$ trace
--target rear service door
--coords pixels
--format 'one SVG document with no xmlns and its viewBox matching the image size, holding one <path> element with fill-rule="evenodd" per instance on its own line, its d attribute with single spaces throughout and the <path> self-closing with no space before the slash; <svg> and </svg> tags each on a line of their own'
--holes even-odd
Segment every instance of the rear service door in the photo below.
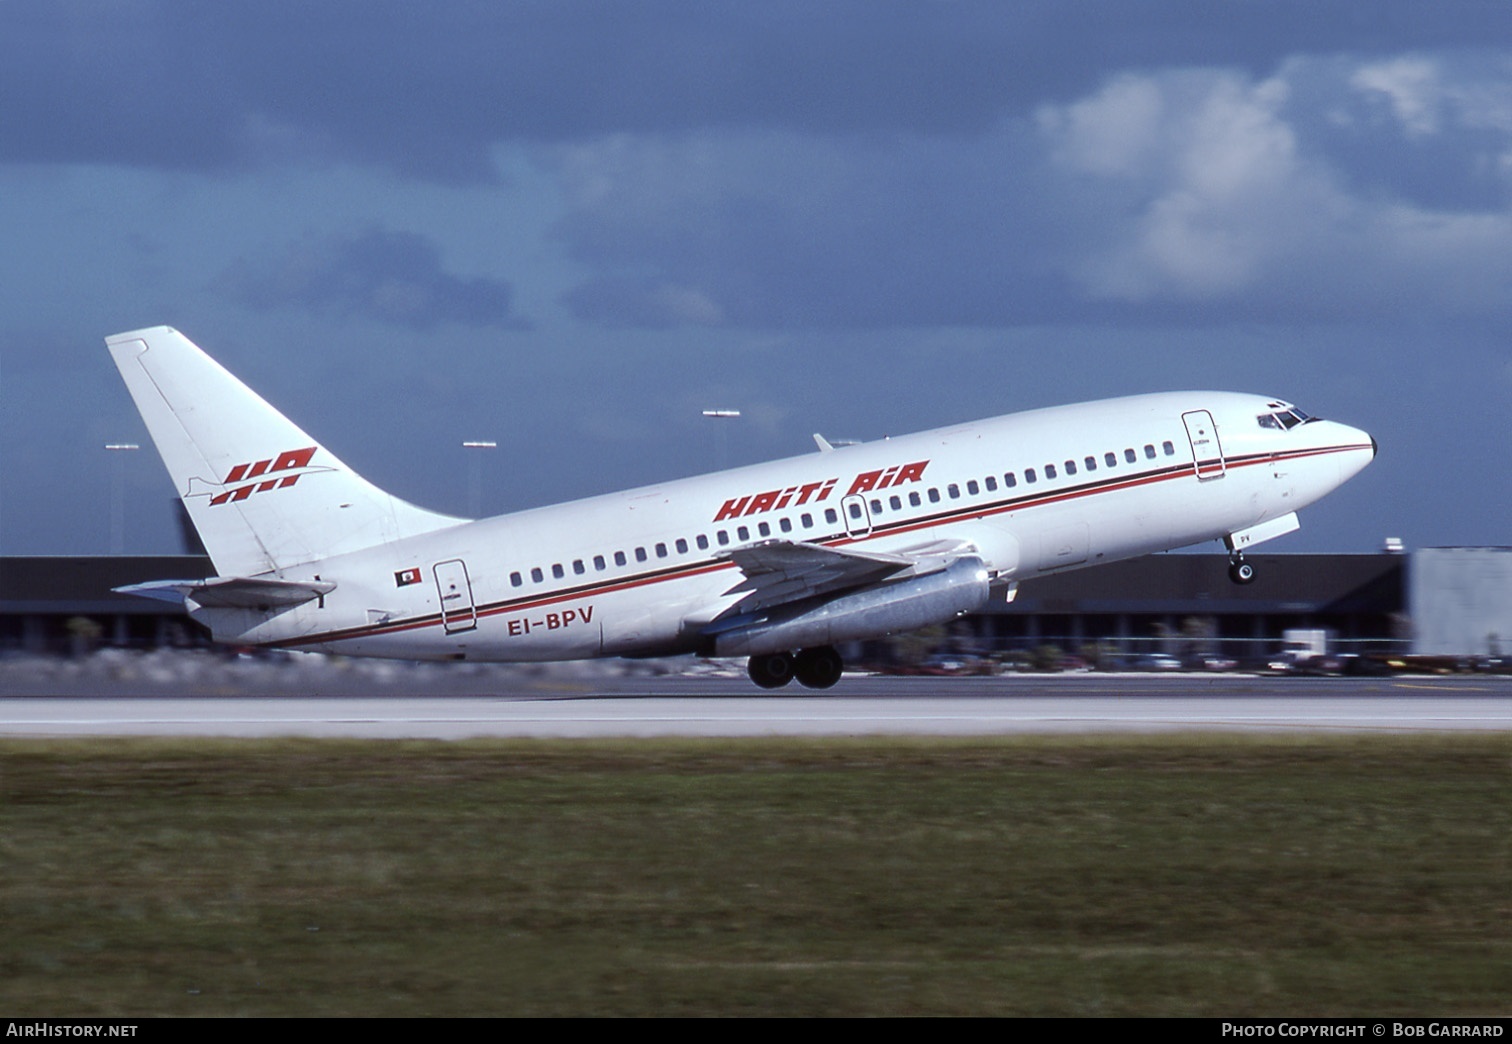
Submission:
<svg viewBox="0 0 1512 1044">
<path fill-rule="evenodd" d="M 432 567 L 438 591 L 444 628 L 448 635 L 477 628 L 477 617 L 470 582 L 465 564 L 461 559 L 455 559 L 437 563 Z"/>
</svg>

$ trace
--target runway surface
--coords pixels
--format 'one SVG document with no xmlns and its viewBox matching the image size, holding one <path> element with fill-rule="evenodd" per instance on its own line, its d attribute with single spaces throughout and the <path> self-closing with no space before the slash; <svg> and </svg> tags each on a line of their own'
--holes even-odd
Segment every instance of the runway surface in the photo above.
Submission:
<svg viewBox="0 0 1512 1044">
<path fill-rule="evenodd" d="M 120 684 L 115 690 L 0 696 L 0 736 L 272 736 L 463 739 L 477 737 L 698 737 L 908 735 L 974 736 L 1063 733 L 1147 733 L 1176 731 L 1414 733 L 1512 730 L 1512 677 L 1475 676 L 1342 679 L 1077 675 L 982 678 L 884 678 L 848 676 L 834 689 L 815 695 L 796 688 L 765 696 L 743 679 L 685 677 L 605 679 L 539 678 L 492 684 L 495 691 L 361 694 L 350 678 L 333 694 L 308 685 L 303 692 L 149 694 L 138 684 Z"/>
</svg>

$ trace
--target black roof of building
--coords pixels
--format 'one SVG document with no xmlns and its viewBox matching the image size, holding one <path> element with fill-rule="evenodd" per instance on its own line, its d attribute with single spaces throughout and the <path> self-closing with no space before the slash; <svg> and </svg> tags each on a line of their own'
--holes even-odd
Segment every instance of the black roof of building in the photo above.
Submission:
<svg viewBox="0 0 1512 1044">
<path fill-rule="evenodd" d="M 1257 579 L 1249 585 L 1236 585 L 1229 580 L 1226 554 L 1159 554 L 1056 575 L 1022 578 L 1016 600 L 1006 605 L 995 603 L 986 611 L 1009 613 L 1193 613 L 1212 614 L 1331 613 L 1386 613 L 1400 611 L 1404 604 L 1406 555 L 1377 553 L 1373 554 L 1300 554 L 1246 555 L 1246 560 L 1255 566 Z"/>
<path fill-rule="evenodd" d="M 1220 554 L 1162 554 L 1059 574 L 1023 578 L 1014 603 L 996 602 L 985 611 L 1004 613 L 1191 613 L 1220 614 L 1396 612 L 1404 606 L 1406 555 L 1378 554 L 1299 554 L 1247 555 L 1258 571 L 1255 583 L 1241 587 L 1227 579 L 1227 556 Z M 113 593 L 112 588 L 154 580 L 195 579 L 216 575 L 209 558 L 195 555 L 160 556 L 46 556 L 0 557 L 0 613 L 159 614 L 179 612 L 171 603 Z"/>
<path fill-rule="evenodd" d="M 0 613 L 139 614 L 160 614 L 180 612 L 172 603 L 114 593 L 112 588 L 155 580 L 174 579 L 198 579 L 215 575 L 209 559 L 203 556 L 173 555 L 165 556 L 0 556 Z"/>
</svg>

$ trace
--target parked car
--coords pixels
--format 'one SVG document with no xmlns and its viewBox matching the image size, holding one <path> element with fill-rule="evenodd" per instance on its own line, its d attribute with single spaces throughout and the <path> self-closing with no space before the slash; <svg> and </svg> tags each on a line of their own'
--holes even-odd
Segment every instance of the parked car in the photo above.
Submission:
<svg viewBox="0 0 1512 1044">
<path fill-rule="evenodd" d="M 1131 669 L 1153 671 L 1169 671 L 1182 669 L 1183 664 L 1177 657 L 1163 653 L 1144 653 L 1132 657 L 1128 664 Z"/>
</svg>

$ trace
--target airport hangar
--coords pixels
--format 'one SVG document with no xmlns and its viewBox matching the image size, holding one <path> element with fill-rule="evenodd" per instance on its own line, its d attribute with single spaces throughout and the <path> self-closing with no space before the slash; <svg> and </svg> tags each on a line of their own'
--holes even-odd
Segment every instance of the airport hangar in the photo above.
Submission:
<svg viewBox="0 0 1512 1044">
<path fill-rule="evenodd" d="M 1393 550 L 1364 554 L 1251 554 L 1259 579 L 1246 587 L 1228 581 L 1226 554 L 1168 553 L 1023 581 L 1012 603 L 997 602 L 951 627 L 940 644 L 975 653 L 1030 651 L 1052 646 L 1072 655 L 1092 647 L 1117 657 L 1153 652 L 1252 661 L 1279 653 L 1287 629 L 1313 629 L 1330 631 L 1332 651 L 1495 657 L 1512 653 L 1512 548 L 1427 548 L 1409 554 Z M 112 588 L 162 578 L 194 578 L 215 575 L 207 557 L 193 556 L 0 556 L 0 652 L 65 655 L 103 646 L 146 648 L 207 645 L 203 632 L 171 604 L 113 593 Z"/>
</svg>

